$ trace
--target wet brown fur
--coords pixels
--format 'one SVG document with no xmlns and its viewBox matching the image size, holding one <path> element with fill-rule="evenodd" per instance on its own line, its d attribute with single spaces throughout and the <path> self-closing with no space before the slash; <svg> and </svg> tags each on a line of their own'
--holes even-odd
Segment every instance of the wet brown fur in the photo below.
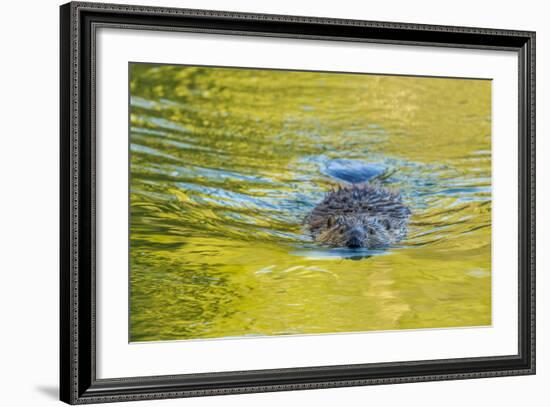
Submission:
<svg viewBox="0 0 550 407">
<path fill-rule="evenodd" d="M 334 247 L 367 248 L 371 249 L 380 248 L 399 242 L 406 237 L 410 211 L 402 202 L 400 193 L 396 189 L 384 187 L 377 182 L 357 184 L 349 186 L 338 186 L 327 193 L 324 198 L 308 215 L 305 220 L 306 226 L 314 240 L 322 244 Z"/>
</svg>

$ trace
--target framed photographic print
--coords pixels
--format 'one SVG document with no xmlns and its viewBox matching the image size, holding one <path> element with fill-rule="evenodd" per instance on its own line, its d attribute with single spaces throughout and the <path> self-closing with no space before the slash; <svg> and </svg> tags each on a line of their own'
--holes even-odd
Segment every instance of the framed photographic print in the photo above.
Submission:
<svg viewBox="0 0 550 407">
<path fill-rule="evenodd" d="M 533 374 L 535 370 L 535 36 L 533 32 L 104 4 L 74 3 L 61 6 L 61 400 L 73 404 Z"/>
</svg>

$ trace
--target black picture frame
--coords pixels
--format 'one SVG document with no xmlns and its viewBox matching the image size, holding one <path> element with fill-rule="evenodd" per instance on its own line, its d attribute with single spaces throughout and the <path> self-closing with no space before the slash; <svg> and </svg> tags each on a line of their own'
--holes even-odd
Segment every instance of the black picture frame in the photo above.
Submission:
<svg viewBox="0 0 550 407">
<path fill-rule="evenodd" d="M 60 219 L 60 399 L 67 403 L 76 404 L 305 389 L 533 374 L 535 370 L 535 32 L 412 24 L 197 10 L 73 2 L 60 6 L 60 143 L 61 153 L 60 174 L 61 191 Z M 95 306 L 95 66 L 95 29 L 106 26 L 138 30 L 164 30 L 342 41 L 370 42 L 408 45 L 515 51 L 519 57 L 519 192 L 519 256 L 518 273 L 519 323 L 518 354 L 505 356 L 295 368 L 232 372 L 104 379 L 96 379 Z"/>
</svg>

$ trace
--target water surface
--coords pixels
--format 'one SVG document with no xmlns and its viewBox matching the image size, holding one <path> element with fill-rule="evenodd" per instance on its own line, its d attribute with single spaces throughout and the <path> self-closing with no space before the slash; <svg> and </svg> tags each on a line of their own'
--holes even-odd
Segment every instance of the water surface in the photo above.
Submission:
<svg viewBox="0 0 550 407">
<path fill-rule="evenodd" d="M 130 74 L 130 177 L 130 341 L 149 341 L 263 335 L 305 334 L 491 325 L 491 81 L 478 80 L 132 64 Z M 386 251 L 368 252 L 323 248 L 313 242 L 303 228 L 303 218 L 337 181 L 326 169 L 339 160 L 356 160 L 384 170 L 384 182 L 400 189 L 412 215 L 408 239 Z"/>
</svg>

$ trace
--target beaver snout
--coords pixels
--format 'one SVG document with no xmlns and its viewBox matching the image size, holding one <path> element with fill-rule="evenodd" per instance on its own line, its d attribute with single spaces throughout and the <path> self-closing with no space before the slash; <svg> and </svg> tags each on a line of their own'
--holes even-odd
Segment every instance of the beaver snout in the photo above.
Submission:
<svg viewBox="0 0 550 407">
<path fill-rule="evenodd" d="M 350 239 L 349 239 L 346 244 L 347 247 L 351 249 L 356 249 L 361 247 L 361 241 L 359 240 L 360 239 L 355 237 Z"/>
<path fill-rule="evenodd" d="M 353 249 L 360 248 L 362 245 L 362 238 L 361 238 L 363 233 L 361 229 L 357 228 L 355 228 L 350 231 L 349 235 L 349 239 L 347 240 L 346 245 L 347 247 Z"/>
</svg>

